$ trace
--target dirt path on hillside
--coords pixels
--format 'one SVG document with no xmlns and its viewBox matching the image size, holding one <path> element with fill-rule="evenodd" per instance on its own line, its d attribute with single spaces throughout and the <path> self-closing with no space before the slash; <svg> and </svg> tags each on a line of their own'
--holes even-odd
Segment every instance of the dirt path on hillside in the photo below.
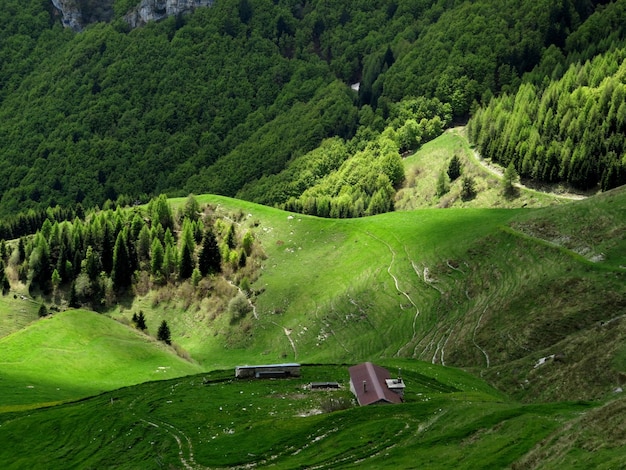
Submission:
<svg viewBox="0 0 626 470">
<path fill-rule="evenodd" d="M 464 140 L 475 163 L 479 164 L 483 168 L 498 178 L 503 178 L 504 168 L 485 159 L 476 149 L 472 147 L 466 136 L 466 126 L 458 126 L 445 131 L 457 135 Z M 571 200 L 580 200 L 588 198 L 585 194 L 575 193 L 570 190 L 565 189 L 561 186 L 545 185 L 545 190 L 537 189 L 528 186 L 518 181 L 515 187 L 529 191 L 544 194 L 548 194 L 555 197 Z"/>
</svg>

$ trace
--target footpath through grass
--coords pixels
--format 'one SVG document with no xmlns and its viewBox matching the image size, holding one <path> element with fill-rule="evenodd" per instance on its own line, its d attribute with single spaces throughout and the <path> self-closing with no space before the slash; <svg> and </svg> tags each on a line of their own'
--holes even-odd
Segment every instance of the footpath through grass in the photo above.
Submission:
<svg viewBox="0 0 626 470">
<path fill-rule="evenodd" d="M 554 430 L 590 406 L 582 404 L 543 405 L 525 406 L 510 402 L 476 378 L 457 370 L 413 361 L 389 364 L 389 369 L 401 364 L 407 389 L 405 404 L 359 407 L 354 405 L 349 389 L 347 365 L 303 366 L 301 378 L 282 380 L 235 380 L 233 370 L 219 371 L 161 382 L 153 382 L 114 391 L 83 401 L 29 412 L 0 414 L 0 460 L 7 469 L 34 468 L 45 463 L 46 468 L 219 468 L 251 465 L 276 468 L 382 468 L 391 465 L 398 468 L 428 467 L 433 468 L 503 468 L 513 463 Z M 306 386 L 312 381 L 339 381 L 340 390 L 313 391 Z"/>
</svg>

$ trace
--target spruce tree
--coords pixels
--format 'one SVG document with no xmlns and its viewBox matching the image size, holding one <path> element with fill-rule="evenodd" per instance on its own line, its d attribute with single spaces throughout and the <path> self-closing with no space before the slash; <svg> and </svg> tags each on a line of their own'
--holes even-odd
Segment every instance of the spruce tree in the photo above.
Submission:
<svg viewBox="0 0 626 470">
<path fill-rule="evenodd" d="M 236 245 L 235 233 L 235 229 L 234 224 L 231 224 L 227 233 L 226 240 L 227 244 L 230 249 L 233 249 Z"/>
<path fill-rule="evenodd" d="M 213 232 L 210 229 L 205 232 L 203 239 L 202 248 L 199 255 L 198 267 L 202 275 L 205 276 L 209 274 L 221 272 L 221 255 L 216 238 Z"/>
<path fill-rule="evenodd" d="M 470 176 L 464 176 L 462 180 L 461 198 L 465 201 L 472 199 L 476 196 L 476 190 L 475 183 L 474 179 Z"/>
<path fill-rule="evenodd" d="M 186 218 L 183 223 L 183 228 L 181 240 L 180 262 L 179 267 L 179 274 L 181 279 L 187 279 L 191 277 L 195 265 L 194 256 L 195 243 L 193 233 L 193 222 L 189 219 Z"/>
<path fill-rule="evenodd" d="M 115 244 L 113 255 L 113 264 L 112 275 L 111 275 L 114 287 L 117 290 L 121 290 L 130 286 L 132 277 L 132 270 L 130 264 L 128 250 L 125 241 L 124 230 L 118 234 Z"/>
<path fill-rule="evenodd" d="M 140 310 L 139 314 L 137 316 L 135 321 L 137 328 L 143 331 L 147 330 L 147 326 L 145 321 L 145 317 L 143 313 L 144 312 Z"/>
<path fill-rule="evenodd" d="M 461 164 L 459 157 L 455 154 L 452 158 L 449 164 L 447 172 L 450 181 L 454 181 L 460 176 L 462 171 Z"/>
<path fill-rule="evenodd" d="M 71 308 L 75 308 L 79 307 L 78 299 L 77 295 L 75 282 L 73 281 L 70 288 L 70 292 L 68 302 L 69 307 Z"/>
<path fill-rule="evenodd" d="M 157 334 L 157 339 L 164 342 L 169 345 L 170 343 L 171 345 L 171 335 L 170 330 L 165 320 L 163 320 L 160 325 Z"/>
<path fill-rule="evenodd" d="M 194 267 L 193 258 L 193 254 L 188 244 L 184 243 L 181 249 L 180 261 L 179 270 L 179 275 L 181 279 L 186 279 L 190 278 L 193 272 Z"/>
</svg>

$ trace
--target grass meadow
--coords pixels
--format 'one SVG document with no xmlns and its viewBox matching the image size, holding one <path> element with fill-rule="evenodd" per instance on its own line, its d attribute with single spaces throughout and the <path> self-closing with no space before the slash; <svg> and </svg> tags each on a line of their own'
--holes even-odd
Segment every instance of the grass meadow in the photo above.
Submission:
<svg viewBox="0 0 626 470">
<path fill-rule="evenodd" d="M 497 194 L 496 182 L 491 193 L 482 190 L 473 202 L 444 209 L 407 210 L 353 220 L 320 219 L 218 196 L 197 196 L 198 201 L 238 224 L 240 233 L 251 230 L 264 254 L 259 278 L 251 285 L 254 308 L 242 322 L 231 323 L 223 305 L 213 305 L 210 296 L 198 303 L 188 301 L 189 286 L 179 285 L 169 298 L 157 299 L 154 292 L 125 301 L 104 314 L 72 309 L 38 320 L 39 303 L 11 294 L 0 298 L 0 460 L 3 468 L 243 468 L 247 466 L 282 468 L 577 468 L 613 468 L 626 465 L 623 429 L 624 399 L 614 391 L 626 383 L 625 325 L 622 319 L 626 301 L 626 227 L 624 187 L 580 202 L 523 192 L 508 208 L 478 209 L 479 198 Z M 408 386 L 404 405 L 356 408 L 348 388 L 347 366 L 366 360 L 400 370 Z M 452 132 L 424 146 L 433 158 L 419 152 L 406 160 L 407 168 L 420 167 L 414 186 L 421 194 L 450 152 L 462 152 L 464 143 Z M 232 377 L 235 365 L 296 361 L 305 365 L 301 379 L 238 382 Z M 340 381 L 342 390 L 314 392 L 304 387 L 311 381 Z M 153 339 L 161 320 L 169 322 L 174 348 Z M 146 316 L 149 335 L 135 330 L 128 320 L 141 309 Z M 222 282 L 214 287 L 235 293 L 238 287 Z M 406 191 L 402 197 L 413 204 L 416 196 Z"/>
<path fill-rule="evenodd" d="M 358 407 L 353 403 L 348 387 L 347 365 L 303 366 L 302 377 L 284 380 L 236 380 L 232 369 L 158 382 L 151 382 L 102 394 L 89 399 L 45 409 L 0 415 L 0 460 L 7 469 L 36 468 L 42 465 L 49 469 L 68 468 L 68 461 L 76 468 L 240 468 L 247 465 L 276 468 L 414 468 L 426 466 L 430 468 L 500 468 L 511 464 L 564 422 L 594 408 L 590 404 L 522 405 L 508 401 L 499 393 L 473 377 L 460 371 L 413 361 L 401 363 L 407 389 L 405 404 Z M 337 380 L 342 387 L 335 391 L 312 391 L 306 387 L 309 381 Z M 332 410 L 332 401 L 343 403 L 342 409 Z"/>
</svg>

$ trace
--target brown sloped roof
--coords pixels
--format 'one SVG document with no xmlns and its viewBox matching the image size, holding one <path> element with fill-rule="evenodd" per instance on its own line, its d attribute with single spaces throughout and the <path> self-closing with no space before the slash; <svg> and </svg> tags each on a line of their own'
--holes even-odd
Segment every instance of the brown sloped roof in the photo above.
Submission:
<svg viewBox="0 0 626 470">
<path fill-rule="evenodd" d="M 385 369 L 370 362 L 366 362 L 349 368 L 351 387 L 352 392 L 356 395 L 357 400 L 360 405 L 367 405 L 380 402 L 395 403 L 402 403 L 402 398 L 387 387 L 385 380 L 391 378 L 390 373 Z"/>
</svg>

